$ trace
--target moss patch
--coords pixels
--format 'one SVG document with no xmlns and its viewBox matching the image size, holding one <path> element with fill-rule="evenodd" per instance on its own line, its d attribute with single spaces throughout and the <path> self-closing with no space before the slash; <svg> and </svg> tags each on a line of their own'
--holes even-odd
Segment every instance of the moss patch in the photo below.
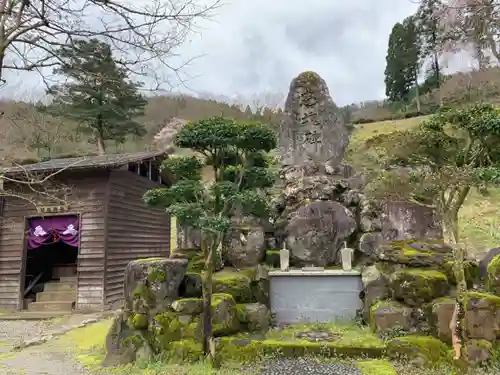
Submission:
<svg viewBox="0 0 500 375">
<path fill-rule="evenodd" d="M 213 289 L 214 293 L 225 293 L 230 295 L 239 303 L 246 303 L 253 302 L 253 298 L 251 289 L 252 275 L 255 279 L 254 269 L 249 270 L 245 270 L 241 272 L 230 270 L 225 270 L 215 273 L 213 277 Z"/>
<path fill-rule="evenodd" d="M 391 364 L 391 363 L 385 360 L 371 360 L 367 361 L 359 361 L 355 363 L 363 375 L 398 375 L 395 368 Z"/>
<path fill-rule="evenodd" d="M 476 292 L 468 292 L 467 295 L 469 299 L 480 300 L 482 300 L 486 301 L 493 306 L 498 307 L 500 307 L 500 296 L 498 296 L 493 294 Z"/>
<path fill-rule="evenodd" d="M 397 271 L 390 277 L 390 288 L 395 299 L 402 301 L 411 306 L 418 306 L 424 303 L 432 301 L 432 300 L 446 295 L 449 289 L 447 277 L 444 273 L 430 269 L 412 269 L 408 268 Z"/>
<path fill-rule="evenodd" d="M 479 264 L 474 261 L 465 260 L 463 263 L 464 267 L 465 278 L 467 283 L 467 287 L 470 288 L 472 287 L 475 281 L 479 279 Z M 455 262 L 453 261 L 448 261 L 444 263 L 444 264 L 442 269 L 451 284 L 455 285 L 457 284 L 455 274 L 454 268 Z"/>
<path fill-rule="evenodd" d="M 427 240 L 414 239 L 408 240 L 394 241 L 381 245 L 378 251 L 379 255 L 386 261 L 399 264 L 404 264 L 411 267 L 432 267 L 441 266 L 447 261 L 452 260 L 451 252 L 451 248 L 441 240 Z"/>
<path fill-rule="evenodd" d="M 391 340 L 387 345 L 387 353 L 390 358 L 397 359 L 418 360 L 422 361 L 422 364 L 428 367 L 438 367 L 444 364 L 451 363 L 451 357 L 447 345 L 435 338 L 428 336 L 422 336 L 414 335 L 412 336 L 399 337 Z"/>
<path fill-rule="evenodd" d="M 497 255 L 492 259 L 487 268 L 488 276 L 487 283 L 487 287 L 489 291 L 497 295 L 500 295 L 500 255 Z"/>
<path fill-rule="evenodd" d="M 339 337 L 339 339 L 334 343 L 340 346 L 368 348 L 379 348 L 384 347 L 383 341 L 371 332 L 369 328 L 365 327 L 360 327 L 353 324 L 345 323 L 329 323 L 325 324 L 297 324 L 291 325 L 283 329 L 277 329 L 269 331 L 266 336 L 267 340 L 294 342 L 299 342 L 303 343 L 308 342 L 301 338 L 297 337 L 299 333 L 315 331 L 323 331 L 328 332 Z"/>
</svg>

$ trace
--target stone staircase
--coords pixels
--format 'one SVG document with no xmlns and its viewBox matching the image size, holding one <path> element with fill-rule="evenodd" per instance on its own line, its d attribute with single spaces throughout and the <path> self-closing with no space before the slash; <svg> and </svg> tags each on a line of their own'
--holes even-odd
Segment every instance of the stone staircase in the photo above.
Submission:
<svg viewBox="0 0 500 375">
<path fill-rule="evenodd" d="M 35 311 L 40 312 L 44 311 L 71 312 L 73 309 L 76 302 L 77 286 L 77 281 L 76 277 L 61 277 L 59 281 L 52 281 L 45 284 L 44 291 L 36 294 L 36 301 L 28 304 L 28 311 Z"/>
</svg>

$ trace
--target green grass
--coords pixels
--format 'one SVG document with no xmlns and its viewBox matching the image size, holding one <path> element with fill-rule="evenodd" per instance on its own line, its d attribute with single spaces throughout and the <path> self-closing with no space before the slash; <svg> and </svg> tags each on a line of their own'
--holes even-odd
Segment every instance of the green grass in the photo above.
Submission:
<svg viewBox="0 0 500 375">
<path fill-rule="evenodd" d="M 471 255 L 481 256 L 485 251 L 500 244 L 500 188 L 490 188 L 488 196 L 482 196 L 477 191 L 472 191 L 466 201 L 459 213 L 460 236 L 461 242 Z M 368 170 L 377 168 L 378 163 L 374 152 L 362 148 L 365 141 L 372 137 L 377 135 L 390 133 L 394 131 L 411 129 L 419 124 L 428 117 L 424 116 L 415 118 L 391 121 L 386 121 L 360 125 L 356 125 L 351 140 L 347 156 L 348 161 L 354 165 L 357 170 Z"/>
<path fill-rule="evenodd" d="M 341 346 L 374 347 L 383 346 L 383 342 L 378 337 L 374 335 L 368 327 L 360 327 L 351 323 L 337 323 L 317 324 L 295 324 L 283 330 L 271 330 L 267 335 L 265 339 L 281 341 L 303 341 L 304 339 L 295 337 L 299 333 L 317 330 L 326 331 L 338 336 L 338 340 L 334 342 Z"/>
</svg>

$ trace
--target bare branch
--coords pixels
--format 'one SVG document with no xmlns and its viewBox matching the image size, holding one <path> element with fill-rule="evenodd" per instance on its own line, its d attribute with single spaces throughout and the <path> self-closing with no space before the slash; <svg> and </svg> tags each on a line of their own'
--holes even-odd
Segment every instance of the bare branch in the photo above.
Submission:
<svg viewBox="0 0 500 375">
<path fill-rule="evenodd" d="M 33 0 L 28 2 L 17 0 L 1 0 L 0 5 L 0 80 L 4 79 L 4 69 L 35 71 L 44 67 L 52 67 L 63 64 L 56 52 L 62 47 L 71 47 L 75 39 L 90 38 L 97 38 L 112 45 L 121 65 L 127 67 L 130 73 L 150 78 L 154 87 L 161 87 L 168 79 L 161 74 L 167 72 L 173 73 L 177 79 L 182 80 L 178 73 L 186 66 L 186 61 L 176 63 L 173 59 L 179 60 L 176 50 L 192 32 L 196 32 L 196 21 L 209 18 L 220 5 L 221 0 L 214 0 L 208 5 L 204 5 L 202 0 L 153 0 L 149 1 L 87 0 Z"/>
</svg>

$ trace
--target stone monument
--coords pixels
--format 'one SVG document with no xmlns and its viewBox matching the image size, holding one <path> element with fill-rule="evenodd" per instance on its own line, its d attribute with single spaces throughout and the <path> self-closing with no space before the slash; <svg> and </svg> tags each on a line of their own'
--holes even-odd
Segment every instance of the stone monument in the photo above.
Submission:
<svg viewBox="0 0 500 375">
<path fill-rule="evenodd" d="M 321 164 L 338 165 L 342 160 L 349 141 L 349 134 L 337 107 L 330 96 L 326 82 L 315 72 L 304 72 L 295 78 L 291 83 L 289 92 L 285 105 L 285 116 L 280 128 L 279 146 L 283 165 L 303 165 L 312 161 Z"/>
<path fill-rule="evenodd" d="M 349 142 L 349 132 L 337 107 L 331 97 L 325 81 L 315 72 L 304 72 L 292 80 L 279 133 L 279 147 L 281 163 L 279 196 L 275 200 L 277 215 L 275 237 L 283 241 L 290 252 L 290 266 L 326 266 L 342 264 L 341 248 L 346 247 L 355 249 L 354 259 L 357 263 L 364 258 L 372 257 L 382 242 L 413 238 L 442 238 L 442 230 L 432 208 L 409 202 L 385 202 L 373 200 L 364 194 L 365 178 L 342 160 Z"/>
</svg>

